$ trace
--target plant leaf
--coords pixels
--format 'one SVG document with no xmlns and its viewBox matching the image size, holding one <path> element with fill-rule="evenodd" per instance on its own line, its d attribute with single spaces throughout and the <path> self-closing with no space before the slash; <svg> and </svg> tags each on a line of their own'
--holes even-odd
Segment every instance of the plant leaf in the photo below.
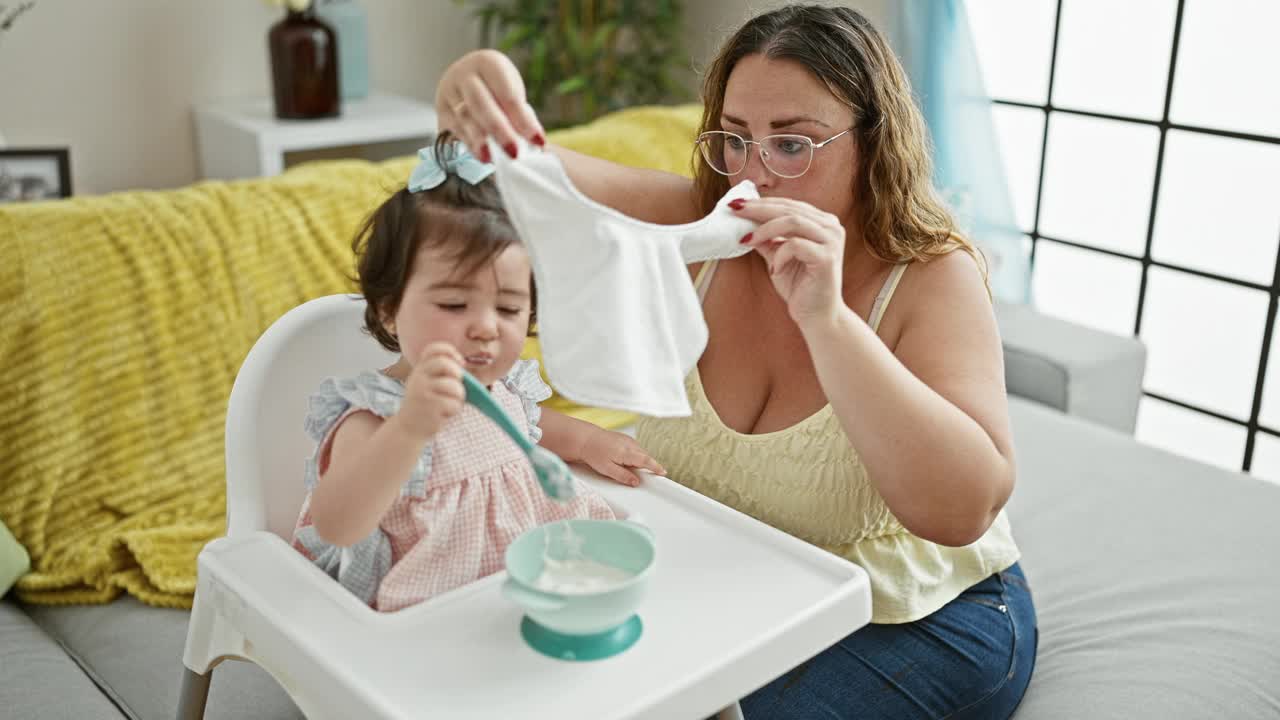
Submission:
<svg viewBox="0 0 1280 720">
<path fill-rule="evenodd" d="M 565 95 L 579 91 L 587 86 L 587 78 L 583 75 L 577 75 L 560 82 L 556 87 L 554 92 L 558 95 Z"/>
</svg>

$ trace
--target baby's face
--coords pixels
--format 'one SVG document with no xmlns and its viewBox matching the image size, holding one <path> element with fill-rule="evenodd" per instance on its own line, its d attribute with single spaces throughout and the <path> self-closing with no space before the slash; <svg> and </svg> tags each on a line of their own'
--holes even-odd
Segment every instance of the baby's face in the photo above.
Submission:
<svg viewBox="0 0 1280 720">
<path fill-rule="evenodd" d="M 518 359 L 528 331 L 531 308 L 531 271 L 529 259 L 523 247 L 511 246 L 498 255 L 491 264 L 482 266 L 469 276 L 458 274 L 448 247 L 421 248 L 418 252 L 395 319 L 403 360 L 412 366 L 427 345 L 441 341 L 451 343 L 465 358 L 465 369 L 487 386 L 506 375 Z"/>
</svg>

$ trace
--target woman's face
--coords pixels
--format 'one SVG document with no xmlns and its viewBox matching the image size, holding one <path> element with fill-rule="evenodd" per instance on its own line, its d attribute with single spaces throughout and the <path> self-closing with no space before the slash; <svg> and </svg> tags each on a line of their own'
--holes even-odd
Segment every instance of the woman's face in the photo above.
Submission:
<svg viewBox="0 0 1280 720">
<path fill-rule="evenodd" d="M 801 63 L 787 59 L 770 59 L 755 53 L 738 61 L 728 78 L 721 120 L 721 128 L 750 140 L 758 140 L 770 135 L 783 134 L 804 135 L 817 144 L 848 129 L 853 125 L 853 110 L 836 98 L 820 80 Z M 755 181 L 761 195 L 803 200 L 848 222 L 854 208 L 853 191 L 858 162 L 856 131 L 842 136 L 822 148 L 815 148 L 812 163 L 806 173 L 796 178 L 784 178 L 774 174 L 761 164 L 757 146 L 751 145 L 747 165 L 742 172 L 729 178 L 730 185 L 745 179 Z"/>
</svg>

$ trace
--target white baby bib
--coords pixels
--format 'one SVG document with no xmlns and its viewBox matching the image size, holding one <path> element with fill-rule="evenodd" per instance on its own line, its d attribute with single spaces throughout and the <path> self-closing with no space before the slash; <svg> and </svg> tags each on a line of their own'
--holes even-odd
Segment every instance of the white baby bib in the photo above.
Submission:
<svg viewBox="0 0 1280 720">
<path fill-rule="evenodd" d="M 707 217 L 690 224 L 665 226 L 642 222 L 592 200 L 577 190 L 554 155 L 523 142 L 514 161 L 490 140 L 490 156 L 495 158 L 495 177 L 507 211 L 530 256 L 537 287 L 538 334 L 546 372 L 553 387 L 572 402 L 659 417 L 687 416 L 691 413 L 683 382 L 706 347 L 708 332 L 686 265 L 707 259 L 735 257 L 750 251 L 738 241 L 757 224 L 737 216 L 726 205 L 733 200 L 759 198 L 754 182 L 744 181 L 730 189 Z"/>
</svg>

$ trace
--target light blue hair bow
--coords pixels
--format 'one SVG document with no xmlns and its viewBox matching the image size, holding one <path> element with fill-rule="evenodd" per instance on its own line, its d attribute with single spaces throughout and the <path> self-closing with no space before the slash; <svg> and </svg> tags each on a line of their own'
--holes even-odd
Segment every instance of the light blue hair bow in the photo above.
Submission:
<svg viewBox="0 0 1280 720">
<path fill-rule="evenodd" d="M 478 184 L 494 172 L 494 165 L 480 162 L 460 142 L 454 141 L 446 152 L 442 162 L 437 158 L 435 145 L 423 148 L 418 151 L 419 163 L 413 170 L 408 182 L 408 190 L 413 193 L 437 187 L 444 182 L 449 172 L 454 173 L 472 185 Z"/>
</svg>

